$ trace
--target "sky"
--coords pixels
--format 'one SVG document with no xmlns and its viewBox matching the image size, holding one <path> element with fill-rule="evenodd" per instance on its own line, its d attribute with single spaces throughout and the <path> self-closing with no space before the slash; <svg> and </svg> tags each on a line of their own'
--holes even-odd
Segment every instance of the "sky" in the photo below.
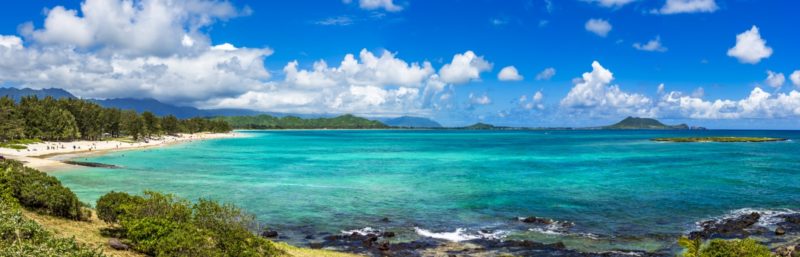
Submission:
<svg viewBox="0 0 800 257">
<path fill-rule="evenodd" d="M 668 123 L 684 123 L 712 128 L 800 129 L 800 36 L 796 17 L 800 2 L 769 0 L 428 0 L 295 0 L 291 1 L 129 0 L 42 1 L 9 2 L 0 11 L 0 86 L 39 88 L 59 87 L 83 98 L 152 98 L 172 104 L 205 108 L 243 108 L 263 111 L 311 114 L 354 114 L 369 117 L 417 116 L 430 118 L 454 127 L 479 122 L 511 126 L 594 126 L 607 124 L 629 116 L 657 118 Z"/>
</svg>

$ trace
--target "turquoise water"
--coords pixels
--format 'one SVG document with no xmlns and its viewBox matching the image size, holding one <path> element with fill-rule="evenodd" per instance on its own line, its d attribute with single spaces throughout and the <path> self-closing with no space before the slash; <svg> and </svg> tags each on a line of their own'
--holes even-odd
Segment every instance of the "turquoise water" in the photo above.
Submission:
<svg viewBox="0 0 800 257">
<path fill-rule="evenodd" d="M 742 208 L 772 209 L 800 207 L 800 132 L 792 131 L 399 131 L 245 131 L 247 137 L 204 141 L 137 151 L 114 152 L 81 160 L 119 165 L 122 169 L 85 168 L 53 173 L 85 201 L 92 203 L 101 195 L 111 190 L 139 193 L 146 189 L 172 193 L 192 199 L 203 197 L 234 203 L 255 214 L 263 223 L 288 235 L 289 241 L 302 242 L 305 234 L 342 231 L 367 227 L 388 229 L 400 232 L 403 238 L 414 238 L 426 232 L 451 232 L 463 227 L 460 237 L 477 236 L 480 229 L 491 229 L 496 236 L 566 242 L 569 247 L 592 250 L 618 248 L 653 250 L 672 245 L 676 236 L 693 228 L 696 221 L 720 216 Z M 648 141 L 652 137 L 710 135 L 763 136 L 792 138 L 788 142 L 765 143 L 661 143 Z M 517 216 L 537 216 L 575 223 L 573 228 L 534 227 L 514 220 Z M 386 216 L 391 222 L 380 222 Z"/>
</svg>

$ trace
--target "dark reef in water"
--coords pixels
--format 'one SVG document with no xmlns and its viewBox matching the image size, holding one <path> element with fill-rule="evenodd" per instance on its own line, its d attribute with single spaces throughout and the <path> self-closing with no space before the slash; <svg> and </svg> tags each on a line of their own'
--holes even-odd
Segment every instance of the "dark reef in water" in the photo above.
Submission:
<svg viewBox="0 0 800 257">
<path fill-rule="evenodd" d="M 91 162 L 71 161 L 61 161 L 64 163 L 72 165 L 83 166 L 87 167 L 106 168 L 112 168 L 110 169 L 120 168 L 119 166 L 108 164 Z"/>
</svg>

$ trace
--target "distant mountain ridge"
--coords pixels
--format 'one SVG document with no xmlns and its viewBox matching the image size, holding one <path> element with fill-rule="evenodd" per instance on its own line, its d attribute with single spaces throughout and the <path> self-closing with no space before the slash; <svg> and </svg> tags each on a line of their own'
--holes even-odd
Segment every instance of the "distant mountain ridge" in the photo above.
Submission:
<svg viewBox="0 0 800 257">
<path fill-rule="evenodd" d="M 0 88 L 0 97 L 4 96 L 8 96 L 15 100 L 15 101 L 19 101 L 22 97 L 27 96 L 35 95 L 39 98 L 44 98 L 50 96 L 57 99 L 62 98 L 78 98 L 73 95 L 67 91 L 62 89 L 56 88 L 37 89 L 23 88 Z"/>
<path fill-rule="evenodd" d="M 408 116 L 400 116 L 402 117 L 378 119 L 383 123 L 389 126 L 395 127 L 408 128 L 441 128 L 442 126 L 441 124 L 435 121 L 428 118 Z"/>
<path fill-rule="evenodd" d="M 629 129 L 651 129 L 656 130 L 660 129 L 685 130 L 691 129 L 688 125 L 684 124 L 672 125 L 666 125 L 655 119 L 650 118 L 646 118 L 632 117 L 629 116 L 621 121 L 612 125 L 602 127 L 602 129 L 616 129 L 620 130 Z"/>
</svg>

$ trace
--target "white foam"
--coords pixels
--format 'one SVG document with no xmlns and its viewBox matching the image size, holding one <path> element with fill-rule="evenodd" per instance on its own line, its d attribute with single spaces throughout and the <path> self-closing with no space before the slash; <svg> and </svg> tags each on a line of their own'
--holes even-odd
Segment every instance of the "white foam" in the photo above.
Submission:
<svg viewBox="0 0 800 257">
<path fill-rule="evenodd" d="M 754 212 L 758 213 L 760 217 L 758 221 L 755 226 L 767 227 L 765 228 L 773 229 L 778 225 L 776 224 L 782 222 L 785 220 L 778 216 L 790 214 L 800 213 L 800 211 L 786 208 L 787 209 L 770 209 L 748 208 L 743 208 L 741 209 L 733 210 L 726 214 L 716 218 L 710 219 L 718 222 L 727 219 L 734 219 Z M 706 220 L 696 222 L 697 229 L 702 229 L 701 224 Z"/>
<path fill-rule="evenodd" d="M 350 235 L 354 233 L 361 235 L 376 234 L 380 234 L 381 232 L 380 230 L 371 228 L 372 227 L 366 227 L 364 228 L 352 230 L 344 230 L 340 232 L 344 234 Z"/>
<path fill-rule="evenodd" d="M 487 233 L 479 231 L 476 233 L 468 233 L 466 229 L 462 228 L 458 228 L 452 232 L 435 232 L 417 227 L 414 227 L 415 231 L 418 235 L 431 238 L 444 240 L 454 242 L 458 242 L 471 240 L 478 239 L 497 239 L 501 238 L 508 233 L 504 231 L 498 231 Z"/>
</svg>

